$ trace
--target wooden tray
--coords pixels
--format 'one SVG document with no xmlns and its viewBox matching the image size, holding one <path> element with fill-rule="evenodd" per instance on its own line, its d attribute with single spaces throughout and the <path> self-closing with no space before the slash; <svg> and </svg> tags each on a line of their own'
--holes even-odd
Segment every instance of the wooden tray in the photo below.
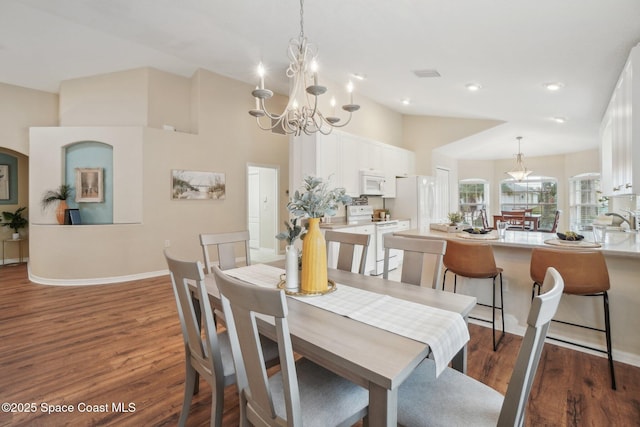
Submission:
<svg viewBox="0 0 640 427">
<path fill-rule="evenodd" d="M 287 295 L 294 296 L 319 296 L 327 294 L 333 292 L 337 289 L 335 281 L 328 279 L 328 286 L 327 290 L 323 291 L 311 292 L 307 292 L 300 290 L 296 291 L 288 290 L 286 288 L 286 280 L 281 280 L 277 285 L 277 289 L 283 289 Z"/>
</svg>

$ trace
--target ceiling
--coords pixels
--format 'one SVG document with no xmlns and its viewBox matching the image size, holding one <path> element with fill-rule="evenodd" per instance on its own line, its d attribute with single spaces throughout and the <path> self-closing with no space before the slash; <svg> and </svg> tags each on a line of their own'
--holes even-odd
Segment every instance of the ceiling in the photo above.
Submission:
<svg viewBox="0 0 640 427">
<path fill-rule="evenodd" d="M 356 81 L 356 100 L 359 93 L 402 114 L 490 119 L 505 123 L 440 149 L 455 158 L 509 158 L 517 152 L 516 136 L 523 136 L 522 149 L 527 157 L 565 153 L 598 147 L 598 128 L 616 82 L 632 47 L 640 42 L 640 1 L 636 0 L 515 0 L 307 0 L 305 4 L 304 34 L 319 47 L 320 75 L 337 82 L 347 81 L 352 73 L 366 74 L 366 81 Z M 289 0 L 0 0 L 0 82 L 57 93 L 61 80 L 148 66 L 190 77 L 200 67 L 250 83 L 256 83 L 255 67 L 260 60 L 274 72 L 267 77 L 266 86 L 286 93 L 287 41 L 299 34 L 299 2 Z M 414 70 L 436 69 L 442 77 L 418 79 Z M 563 82 L 564 88 L 551 93 L 542 86 L 547 82 Z M 480 83 L 483 88 L 473 93 L 464 88 L 467 83 Z M 567 118 L 563 125 L 551 120 L 554 116 Z M 412 103 L 406 107 L 400 101 L 409 97 Z"/>
</svg>

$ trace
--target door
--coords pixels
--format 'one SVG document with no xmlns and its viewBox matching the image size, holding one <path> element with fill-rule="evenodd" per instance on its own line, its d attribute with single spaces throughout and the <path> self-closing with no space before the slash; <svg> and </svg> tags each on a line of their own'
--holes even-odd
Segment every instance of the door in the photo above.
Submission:
<svg viewBox="0 0 640 427">
<path fill-rule="evenodd" d="M 261 259 L 258 252 L 276 254 L 279 246 L 275 237 L 278 232 L 278 180 L 279 175 L 278 167 L 249 165 L 247 169 L 247 193 L 248 197 L 247 222 L 250 235 L 250 246 L 252 250 L 256 250 L 256 261 Z M 254 252 L 251 257 L 254 258 Z"/>
<path fill-rule="evenodd" d="M 442 222 L 446 221 L 448 212 L 451 212 L 450 205 L 450 187 L 449 185 L 450 173 L 449 169 L 438 167 L 436 169 L 436 189 L 435 193 L 436 201 L 434 208 L 434 219 L 438 222 Z"/>
</svg>

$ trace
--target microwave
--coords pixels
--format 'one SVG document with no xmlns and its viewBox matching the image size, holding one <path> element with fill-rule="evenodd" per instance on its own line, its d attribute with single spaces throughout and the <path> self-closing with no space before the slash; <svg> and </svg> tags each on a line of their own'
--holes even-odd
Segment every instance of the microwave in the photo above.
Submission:
<svg viewBox="0 0 640 427">
<path fill-rule="evenodd" d="M 361 170 L 360 173 L 360 195 L 377 196 L 382 196 L 384 191 L 384 187 L 385 177 L 383 173 L 379 171 L 371 170 Z"/>
</svg>

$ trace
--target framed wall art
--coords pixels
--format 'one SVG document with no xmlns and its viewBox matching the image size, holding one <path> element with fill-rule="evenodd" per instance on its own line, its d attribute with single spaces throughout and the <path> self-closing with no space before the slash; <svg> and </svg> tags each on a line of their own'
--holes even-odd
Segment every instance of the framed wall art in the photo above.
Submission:
<svg viewBox="0 0 640 427">
<path fill-rule="evenodd" d="M 100 203 L 104 201 L 103 168 L 75 168 L 76 179 L 75 194 L 76 192 L 75 201 L 78 203 Z"/>
<path fill-rule="evenodd" d="M 171 170 L 171 176 L 172 180 L 171 195 L 172 200 L 220 200 L 225 199 L 226 193 L 226 179 L 224 173 L 194 171 L 186 170 Z"/>
<path fill-rule="evenodd" d="M 10 181 L 9 170 L 9 165 L 3 164 L 0 167 L 0 200 L 9 200 L 10 196 L 9 185 Z"/>
</svg>

